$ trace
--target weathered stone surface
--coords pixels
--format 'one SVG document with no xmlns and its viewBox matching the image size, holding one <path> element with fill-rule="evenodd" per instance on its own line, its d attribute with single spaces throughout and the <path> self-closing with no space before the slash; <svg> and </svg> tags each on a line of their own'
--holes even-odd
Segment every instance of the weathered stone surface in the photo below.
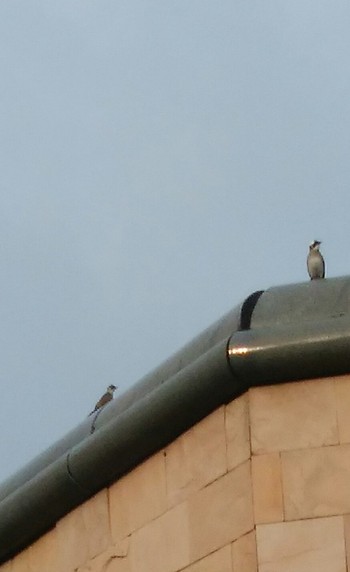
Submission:
<svg viewBox="0 0 350 572">
<path fill-rule="evenodd" d="M 182 435 L 166 448 L 166 455 L 165 460 L 168 502 L 169 506 L 177 504 L 185 499 L 192 493 L 202 488 L 222 475 L 227 471 L 225 425 L 225 408 L 221 407 Z"/>
<path fill-rule="evenodd" d="M 283 521 L 283 502 L 281 476 L 281 470 L 280 457 L 279 453 L 270 453 L 272 454 L 261 455 L 252 457 L 252 474 L 253 492 L 254 514 L 256 524 Z"/>
<path fill-rule="evenodd" d="M 343 517 L 331 517 L 308 520 L 272 524 L 258 525 L 256 531 L 259 572 L 346 572 L 346 562 L 344 540 Z"/>
<path fill-rule="evenodd" d="M 231 551 L 231 547 L 232 546 L 228 545 L 207 556 L 193 564 L 183 570 L 183 572 L 232 572 Z M 243 569 L 241 572 L 245 572 Z"/>
<path fill-rule="evenodd" d="M 219 548 L 235 540 L 252 529 L 254 525 L 253 515 L 250 461 L 248 461 L 192 496 L 188 502 L 190 549 L 191 561 L 194 561 Z"/>
<path fill-rule="evenodd" d="M 321 516 L 336 515 L 350 513 L 350 444 L 296 451 L 285 452 L 281 454 L 285 511 L 285 520 L 291 520 Z"/>
<path fill-rule="evenodd" d="M 257 563 L 256 544 L 255 531 L 250 532 L 241 537 L 232 544 L 232 558 L 233 572 L 257 572 Z"/>
<path fill-rule="evenodd" d="M 131 572 L 174 572 L 183 568 L 190 564 L 188 518 L 187 503 L 182 503 L 136 531 L 131 537 L 130 552 Z"/>
<path fill-rule="evenodd" d="M 249 392 L 252 448 L 253 454 L 261 454 L 286 450 L 314 447 L 325 445 L 337 444 L 339 440 L 338 434 L 335 392 L 333 379 L 317 380 L 253 388 Z"/>
<path fill-rule="evenodd" d="M 349 413 L 350 409 L 350 375 L 338 377 L 334 379 L 335 386 L 336 400 L 338 419 L 339 435 L 340 443 L 350 443 L 350 417 Z"/>
<path fill-rule="evenodd" d="M 165 466 L 164 452 L 161 451 L 144 462 L 111 486 L 109 490 L 109 505 L 111 521 L 112 536 L 114 541 L 122 539 L 135 530 L 154 519 L 166 511 L 167 507 Z"/>
<path fill-rule="evenodd" d="M 247 393 L 234 400 L 226 406 L 225 417 L 227 448 L 227 460 L 228 470 L 231 470 L 250 457 L 250 440 L 249 417 L 249 408 L 248 395 Z"/>
</svg>

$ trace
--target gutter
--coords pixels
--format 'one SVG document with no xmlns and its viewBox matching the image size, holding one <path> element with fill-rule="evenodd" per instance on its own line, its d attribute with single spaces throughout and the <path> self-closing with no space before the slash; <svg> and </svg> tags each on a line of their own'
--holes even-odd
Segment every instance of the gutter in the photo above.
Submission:
<svg viewBox="0 0 350 572">
<path fill-rule="evenodd" d="M 218 407 L 232 400 L 252 386 L 350 373 L 349 351 L 350 343 L 350 276 L 287 286 L 257 292 L 248 297 L 243 304 L 230 312 L 119 398 L 113 401 L 93 417 L 87 419 L 65 437 L 0 486 L 0 563 L 5 562 L 53 527 L 58 520 L 98 491 L 107 486 L 174 439 Z"/>
</svg>

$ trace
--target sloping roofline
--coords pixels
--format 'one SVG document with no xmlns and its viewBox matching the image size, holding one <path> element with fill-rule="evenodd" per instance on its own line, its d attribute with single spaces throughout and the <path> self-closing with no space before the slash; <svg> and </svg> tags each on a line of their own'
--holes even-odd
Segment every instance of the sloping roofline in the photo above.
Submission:
<svg viewBox="0 0 350 572">
<path fill-rule="evenodd" d="M 350 313 L 350 276 L 279 287 L 253 293 L 239 306 L 232 310 L 117 399 L 87 419 L 18 472 L 0 485 L 0 563 L 4 562 L 41 536 L 63 516 L 97 492 L 117 479 L 221 405 L 229 402 L 252 386 L 349 373 Z"/>
</svg>

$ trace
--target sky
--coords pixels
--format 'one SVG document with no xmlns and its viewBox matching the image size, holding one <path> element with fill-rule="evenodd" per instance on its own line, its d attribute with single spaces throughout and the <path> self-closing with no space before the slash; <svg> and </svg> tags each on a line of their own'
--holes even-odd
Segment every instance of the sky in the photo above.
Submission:
<svg viewBox="0 0 350 572">
<path fill-rule="evenodd" d="M 0 380 L 2 391 L 0 454 L 0 482 L 81 422 L 110 383 L 118 385 L 120 394 L 212 323 L 256 290 L 307 280 L 306 257 L 310 241 L 321 239 L 328 277 L 350 274 L 350 260 L 346 250 L 350 202 L 350 3 L 344 0 L 297 0 L 282 2 L 275 0 L 172 0 L 59 0 L 5 0 L 0 3 L 0 270 Z"/>
</svg>

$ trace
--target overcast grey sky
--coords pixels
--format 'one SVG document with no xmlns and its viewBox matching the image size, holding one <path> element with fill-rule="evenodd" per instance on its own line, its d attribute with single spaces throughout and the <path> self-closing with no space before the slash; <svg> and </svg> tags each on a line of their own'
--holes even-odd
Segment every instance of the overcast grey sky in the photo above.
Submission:
<svg viewBox="0 0 350 572">
<path fill-rule="evenodd" d="M 328 276 L 350 274 L 350 262 L 347 250 L 350 195 L 350 5 L 348 1 L 206 0 L 62 0 L 58 1 L 5 0 L 0 3 L 0 102 L 1 124 L 0 263 L 1 273 L 0 306 L 0 371 L 2 391 L 2 428 L 0 442 L 0 482 L 80 422 L 109 383 L 118 384 L 123 391 L 256 289 L 306 280 L 305 256 L 312 238 L 322 239 Z"/>
</svg>

